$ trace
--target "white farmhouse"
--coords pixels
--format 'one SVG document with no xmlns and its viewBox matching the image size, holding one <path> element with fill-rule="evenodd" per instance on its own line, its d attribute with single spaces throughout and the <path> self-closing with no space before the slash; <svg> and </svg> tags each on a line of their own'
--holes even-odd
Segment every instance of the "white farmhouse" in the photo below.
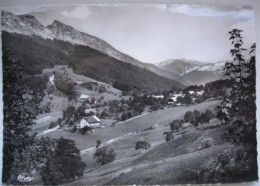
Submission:
<svg viewBox="0 0 260 186">
<path fill-rule="evenodd" d="M 80 122 L 81 123 L 78 123 L 76 127 L 79 129 L 81 129 L 87 126 L 88 127 L 90 127 L 90 125 L 84 117 Z"/>
<path fill-rule="evenodd" d="M 87 126 L 88 127 L 92 128 L 96 128 L 100 127 L 101 121 L 98 117 L 94 115 L 94 116 L 85 117 L 81 119 L 79 123 L 78 123 L 76 127 L 79 129 L 81 129 Z"/>
</svg>

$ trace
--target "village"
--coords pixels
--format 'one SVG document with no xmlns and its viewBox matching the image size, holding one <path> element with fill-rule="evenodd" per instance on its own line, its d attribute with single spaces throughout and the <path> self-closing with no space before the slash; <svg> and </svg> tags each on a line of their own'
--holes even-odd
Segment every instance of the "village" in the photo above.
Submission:
<svg viewBox="0 0 260 186">
<path fill-rule="evenodd" d="M 42 75 L 48 76 L 49 79 L 46 92 L 46 96 L 43 100 L 42 105 L 48 104 L 50 108 L 50 116 L 54 113 L 60 113 L 52 117 L 49 121 L 48 129 L 45 124 L 45 130 L 39 130 L 39 133 L 44 133 L 52 131 L 55 129 L 62 129 L 68 132 L 79 134 L 83 134 L 92 133 L 106 127 L 112 127 L 121 122 L 126 121 L 139 115 L 158 110 L 167 109 L 184 105 L 191 105 L 197 103 L 196 101 L 200 100 L 204 92 L 203 90 L 175 90 L 162 94 L 154 94 L 148 95 L 140 94 L 129 96 L 123 96 L 123 92 L 112 87 L 112 85 L 107 84 L 82 76 L 73 73 L 72 69 L 67 66 L 57 65 L 52 69 L 44 69 Z M 74 95 L 73 97 L 66 95 L 66 89 L 64 88 L 64 84 L 72 85 L 68 87 L 73 90 L 70 94 Z M 41 126 L 38 122 L 37 126 Z"/>
<path fill-rule="evenodd" d="M 194 184 L 245 183 L 258 180 L 257 151 L 256 63 L 256 54 L 255 19 L 257 8 L 250 4 L 234 5 L 194 5 L 175 3 L 156 3 L 104 4 L 100 3 L 64 5 L 52 4 L 29 4 L 23 7 L 8 5 L 3 6 L 1 20 L 3 87 L 3 155 L 2 182 L 6 185 L 162 185 Z"/>
</svg>

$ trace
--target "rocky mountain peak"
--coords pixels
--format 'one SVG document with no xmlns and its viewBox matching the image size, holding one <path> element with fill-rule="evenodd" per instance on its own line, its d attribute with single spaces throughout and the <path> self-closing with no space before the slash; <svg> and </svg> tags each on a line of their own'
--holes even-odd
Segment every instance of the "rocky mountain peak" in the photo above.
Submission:
<svg viewBox="0 0 260 186">
<path fill-rule="evenodd" d="M 48 29 L 65 30 L 63 31 L 73 31 L 76 30 L 72 27 L 61 22 L 62 21 L 54 20 L 52 24 L 47 26 Z"/>
<path fill-rule="evenodd" d="M 71 26 L 65 24 L 58 20 L 54 20 L 53 23 L 47 26 L 42 25 L 34 16 L 28 15 L 22 15 L 18 16 L 10 16 L 10 18 L 6 18 L 2 19 L 2 30 L 12 33 L 17 33 L 30 36 L 33 35 L 39 36 L 46 39 L 56 39 L 65 41 L 69 42 L 73 44 L 78 44 L 87 46 L 103 53 L 120 61 L 132 64 L 140 67 L 145 68 L 159 75 L 166 77 L 170 79 L 177 79 L 181 81 L 179 76 L 170 72 L 168 72 L 157 67 L 155 65 L 143 63 L 117 50 L 112 46 L 103 40 L 83 32 L 77 30 Z"/>
<path fill-rule="evenodd" d="M 4 18 L 8 18 L 14 16 L 14 14 L 10 12 L 5 11 L 1 11 L 1 17 Z"/>
</svg>

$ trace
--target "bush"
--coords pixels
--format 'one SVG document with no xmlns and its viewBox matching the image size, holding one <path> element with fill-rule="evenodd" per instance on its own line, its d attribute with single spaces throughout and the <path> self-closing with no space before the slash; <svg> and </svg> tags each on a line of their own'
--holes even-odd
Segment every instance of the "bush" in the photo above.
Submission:
<svg viewBox="0 0 260 186">
<path fill-rule="evenodd" d="M 108 164 L 109 163 L 115 160 L 116 156 L 116 154 L 113 148 L 108 149 L 107 147 L 101 147 L 103 148 L 98 148 L 94 154 L 94 158 L 96 158 L 96 162 L 101 164 L 102 165 Z"/>
<path fill-rule="evenodd" d="M 102 141 L 101 140 L 97 140 L 96 143 L 96 148 L 99 148 L 100 144 L 101 146 Z"/>
<path fill-rule="evenodd" d="M 102 85 L 102 86 L 99 87 L 98 92 L 101 94 L 107 91 L 106 87 Z"/>
<path fill-rule="evenodd" d="M 147 150 L 151 148 L 151 144 L 145 141 L 139 141 L 137 142 L 136 143 L 135 150 L 142 149 L 143 150 Z"/>
<path fill-rule="evenodd" d="M 51 122 L 48 128 L 51 129 L 57 126 L 59 124 L 56 122 Z"/>
<path fill-rule="evenodd" d="M 85 134 L 87 132 L 92 130 L 93 129 L 87 126 L 83 127 L 85 128 L 79 129 L 79 132 L 81 132 L 81 134 Z"/>
<path fill-rule="evenodd" d="M 187 111 L 184 116 L 184 121 L 187 122 L 192 122 L 190 121 L 194 120 L 194 116 L 192 111 Z"/>
<path fill-rule="evenodd" d="M 198 148 L 199 150 L 207 148 L 210 148 L 212 146 L 213 140 L 212 138 L 205 138 L 201 139 L 200 143 L 201 143 L 199 147 Z"/>
<path fill-rule="evenodd" d="M 173 133 L 170 131 L 171 132 L 167 132 L 163 133 L 166 134 L 165 140 L 167 141 L 165 142 L 172 141 L 170 140 L 174 139 Z"/>
<path fill-rule="evenodd" d="M 203 112 L 201 115 L 201 120 L 203 123 L 207 123 L 209 126 L 209 122 L 211 118 L 212 119 L 214 115 L 213 115 L 212 111 L 207 109 L 204 114 Z"/>
<path fill-rule="evenodd" d="M 182 122 L 179 120 L 174 120 L 173 122 L 169 124 L 171 128 L 172 132 L 177 132 L 181 130 L 182 128 Z"/>
<path fill-rule="evenodd" d="M 105 111 L 104 111 L 100 114 L 100 118 L 103 119 L 104 119 L 110 115 Z"/>
<path fill-rule="evenodd" d="M 147 128 L 142 130 L 142 131 L 146 131 L 156 129 L 158 128 L 158 125 L 156 124 L 154 125 L 153 125 Z"/>
<path fill-rule="evenodd" d="M 222 182 L 220 183 L 235 182 L 248 181 L 257 180 L 257 168 L 256 151 L 254 152 L 248 149 L 242 148 L 238 148 L 240 149 L 233 149 L 227 150 L 222 153 L 213 156 L 211 159 L 204 167 L 200 172 L 199 181 L 199 183 L 217 183 Z"/>
</svg>

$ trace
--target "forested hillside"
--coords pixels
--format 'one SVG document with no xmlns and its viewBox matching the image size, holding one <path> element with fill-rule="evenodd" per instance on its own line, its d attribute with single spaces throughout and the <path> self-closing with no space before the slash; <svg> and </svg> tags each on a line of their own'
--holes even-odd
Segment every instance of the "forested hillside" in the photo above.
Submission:
<svg viewBox="0 0 260 186">
<path fill-rule="evenodd" d="M 86 46 L 78 45 L 72 45 L 71 43 L 58 40 L 43 39 L 36 36 L 33 37 L 17 34 L 2 32 L 3 50 L 11 50 L 17 57 L 25 62 L 25 72 L 29 74 L 40 74 L 43 68 L 51 68 L 55 65 L 67 65 L 75 70 L 75 72 L 104 82 L 113 84 L 118 88 L 126 90 L 137 90 L 147 92 L 160 92 L 171 89 L 172 87 L 179 88 L 185 87 L 179 82 L 158 75 L 145 69 L 126 63 L 122 62 Z"/>
</svg>

